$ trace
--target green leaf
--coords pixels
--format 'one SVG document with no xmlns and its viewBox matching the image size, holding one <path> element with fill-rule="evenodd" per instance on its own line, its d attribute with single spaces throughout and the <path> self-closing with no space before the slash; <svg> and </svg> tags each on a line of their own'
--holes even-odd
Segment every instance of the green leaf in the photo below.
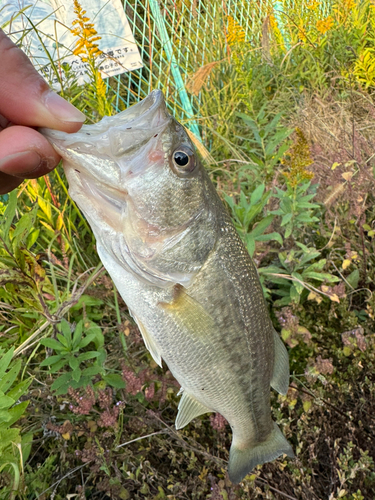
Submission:
<svg viewBox="0 0 375 500">
<path fill-rule="evenodd" d="M 283 240 L 280 234 L 276 232 L 272 232 L 267 234 L 258 236 L 256 237 L 256 241 L 277 241 L 282 247 L 283 243 Z"/>
<path fill-rule="evenodd" d="M 66 350 L 70 350 L 71 344 L 70 346 L 70 342 L 71 338 L 67 339 L 66 336 L 59 333 L 57 333 L 57 338 L 60 343 L 64 346 Z"/>
<path fill-rule="evenodd" d="M 19 372 L 21 368 L 21 361 L 19 358 L 14 364 L 7 373 L 3 375 L 0 379 L 0 391 L 4 392 L 5 393 L 11 386 L 16 379 Z M 0 359 L 0 365 L 2 361 Z"/>
<path fill-rule="evenodd" d="M 299 201 L 297 202 L 297 206 L 300 210 L 302 208 L 306 209 L 311 210 L 315 208 L 319 208 L 321 207 L 317 204 L 315 204 L 308 202 L 303 202 Z"/>
<path fill-rule="evenodd" d="M 289 237 L 291 234 L 293 229 L 293 225 L 292 224 L 288 224 L 286 227 L 285 234 L 285 236 L 284 234 L 285 239 L 289 238 Z"/>
<path fill-rule="evenodd" d="M 256 141 L 259 146 L 262 146 L 263 142 L 258 130 L 258 127 L 255 121 L 244 113 L 237 113 L 237 117 L 238 115 L 250 128 L 253 133 L 255 141 Z"/>
<path fill-rule="evenodd" d="M 9 412 L 11 410 L 1 410 L 0 413 L 0 430 L 5 427 L 9 427 L 8 426 L 8 422 L 11 420 L 11 416 Z M 11 425 L 10 423 L 9 425 Z M 6 423 L 6 426 L 5 425 Z"/>
<path fill-rule="evenodd" d="M 59 388 L 64 384 L 68 384 L 71 379 L 72 381 L 72 377 L 71 372 L 67 372 L 60 376 L 55 380 L 51 386 L 51 390 L 55 390 Z"/>
<path fill-rule="evenodd" d="M 79 361 L 80 364 L 83 361 L 99 357 L 100 355 L 100 353 L 96 351 L 89 351 L 79 355 L 77 358 Z"/>
<path fill-rule="evenodd" d="M 61 361 L 57 361 L 57 362 L 50 366 L 50 370 L 49 370 L 51 374 L 53 373 L 57 373 L 60 369 L 68 364 L 68 361 L 65 356 L 63 357 L 62 357 Z"/>
<path fill-rule="evenodd" d="M 359 270 L 357 269 L 355 269 L 350 275 L 346 277 L 346 280 L 353 289 L 356 289 L 358 286 L 360 274 L 359 276 Z"/>
<path fill-rule="evenodd" d="M 246 244 L 249 255 L 252 257 L 254 253 L 255 249 L 255 241 L 252 235 L 253 234 L 250 234 L 246 235 Z"/>
<path fill-rule="evenodd" d="M 303 273 L 304 275 L 307 271 L 308 272 L 319 270 L 322 270 L 326 263 L 326 259 L 320 259 L 318 262 L 314 263 L 307 267 Z"/>
<path fill-rule="evenodd" d="M 56 363 L 61 360 L 64 355 L 62 354 L 58 354 L 60 355 L 54 355 L 47 358 L 42 361 L 39 366 L 42 367 L 46 366 L 50 366 Z"/>
<path fill-rule="evenodd" d="M 281 307 L 289 305 L 291 301 L 291 298 L 289 294 L 288 296 L 284 297 L 281 299 L 275 301 L 274 304 L 277 307 Z M 299 296 L 298 297 L 299 299 Z"/>
<path fill-rule="evenodd" d="M 73 370 L 71 375 L 72 375 L 73 380 L 77 382 L 80 380 L 82 372 L 80 368 L 78 367 Z"/>
<path fill-rule="evenodd" d="M 87 295 L 86 296 L 85 294 L 80 297 L 79 301 L 75 305 L 71 307 L 71 310 L 76 310 L 81 309 L 84 304 L 87 309 L 87 307 L 98 306 L 103 305 L 103 300 Z"/>
<path fill-rule="evenodd" d="M 254 226 L 251 232 L 251 235 L 255 238 L 260 235 L 269 227 L 272 222 L 274 218 L 274 215 L 269 215 L 263 219 L 258 223 Z"/>
<path fill-rule="evenodd" d="M 258 269 L 258 273 L 261 274 L 268 274 L 272 273 L 279 274 L 287 274 L 284 269 L 278 267 L 274 265 L 272 265 L 265 267 L 261 267 Z"/>
<path fill-rule="evenodd" d="M 0 396 L 0 409 L 7 409 L 11 407 L 15 402 L 15 400 L 9 396 L 3 395 L 4 396 Z"/>
<path fill-rule="evenodd" d="M 86 331 L 86 335 L 91 334 L 91 333 L 96 335 L 93 341 L 97 350 L 104 346 L 104 336 L 102 332 L 102 330 L 96 323 L 92 322 L 90 322 L 90 326 L 89 327 Z"/>
<path fill-rule="evenodd" d="M 5 355 L 4 354 L 0 360 L 0 379 L 3 377 L 12 359 L 14 350 L 14 347 L 12 347 Z"/>
<path fill-rule="evenodd" d="M 7 425 L 12 425 L 20 419 L 23 415 L 24 414 L 29 403 L 29 401 L 24 401 L 14 406 L 8 410 L 7 411 L 9 418 L 8 422 L 7 420 Z"/>
<path fill-rule="evenodd" d="M 46 347 L 50 347 L 48 348 L 53 349 L 56 351 L 66 351 L 66 348 L 55 339 L 51 339 L 50 338 L 46 339 L 43 339 L 39 342 Z"/>
<path fill-rule="evenodd" d="M 80 361 L 74 356 L 69 359 L 69 365 L 72 369 L 73 371 L 77 369 L 79 367 Z"/>
<path fill-rule="evenodd" d="M 73 344 L 73 348 L 77 348 L 82 338 L 83 323 L 82 319 L 81 321 L 79 321 L 75 329 L 72 342 Z"/>
<path fill-rule="evenodd" d="M 126 385 L 124 381 L 120 375 L 118 374 L 109 374 L 104 376 L 103 375 L 103 380 L 109 385 L 118 389 L 122 389 L 126 387 Z"/>
<path fill-rule="evenodd" d="M 103 370 L 104 369 L 100 366 L 95 365 L 82 370 L 82 376 L 90 376 L 90 377 L 98 374 L 102 372 Z"/>
<path fill-rule="evenodd" d="M 69 323 L 64 319 L 63 318 L 60 324 L 60 329 L 63 335 L 68 342 L 72 341 L 71 340 L 72 333 L 71 332 L 71 327 Z"/>
<path fill-rule="evenodd" d="M 323 282 L 321 281 L 325 281 L 326 277 L 324 275 L 325 273 L 309 272 L 304 271 L 303 274 L 302 272 L 304 278 L 309 278 L 317 280 Z"/>
<path fill-rule="evenodd" d="M 4 450 L 10 445 L 13 443 L 19 443 L 21 439 L 20 438 L 20 433 L 19 429 L 7 429 L 6 431 L 2 430 L 1 432 L 0 430 L 0 449 Z"/>
<path fill-rule="evenodd" d="M 17 203 L 17 191 L 13 190 L 9 195 L 4 215 L 1 217 L 0 230 L 0 236 L 4 239 L 5 243 L 9 248 L 10 245 L 10 238 L 9 240 L 10 228 L 16 213 Z"/>
<path fill-rule="evenodd" d="M 265 149 L 265 153 L 266 157 L 272 156 L 279 145 L 285 141 L 291 134 L 294 131 L 291 129 L 281 129 L 280 131 L 276 133 L 272 140 L 268 143 Z"/>
<path fill-rule="evenodd" d="M 35 244 L 39 236 L 40 232 L 40 230 L 34 228 L 29 234 L 26 241 L 26 248 L 29 249 Z"/>
<path fill-rule="evenodd" d="M 293 281 L 293 285 L 295 288 L 298 294 L 300 295 L 304 289 L 304 285 L 297 281 Z M 290 275 L 293 277 L 303 282 L 303 278 L 302 277 L 299 273 L 295 272 L 294 272 Z"/>
<path fill-rule="evenodd" d="M 225 194 L 224 197 L 225 200 L 228 204 L 230 208 L 234 211 L 235 203 L 233 197 L 229 196 Z"/>
<path fill-rule="evenodd" d="M 319 251 L 309 250 L 308 252 L 304 254 L 300 260 L 300 262 L 298 268 L 300 268 L 306 263 L 320 256 L 320 252 Z M 297 242 L 296 242 L 297 244 L 299 243 Z"/>
<path fill-rule="evenodd" d="M 38 209 L 38 205 L 36 203 L 31 212 L 25 213 L 17 223 L 13 234 L 12 243 L 14 248 L 18 247 L 22 244 L 26 246 L 26 239 L 30 231 L 34 226 L 37 213 Z"/>
<path fill-rule="evenodd" d="M 299 222 L 303 222 L 307 224 L 318 221 L 319 219 L 316 217 L 309 215 L 311 214 L 306 213 L 302 213 L 302 214 L 297 215 L 296 220 Z"/>
<path fill-rule="evenodd" d="M 91 342 L 93 342 L 96 337 L 96 333 L 92 333 L 87 335 L 80 341 L 80 342 L 78 346 L 79 349 L 81 349 L 85 347 Z"/>
<path fill-rule="evenodd" d="M 284 226 L 290 222 L 293 216 L 293 214 L 292 213 L 288 213 L 286 214 L 282 217 L 281 226 Z"/>
<path fill-rule="evenodd" d="M 260 184 L 252 193 L 250 199 L 250 203 L 251 205 L 255 205 L 261 199 L 264 192 L 265 186 L 264 184 Z"/>
<path fill-rule="evenodd" d="M 279 113 L 274 116 L 274 117 L 264 128 L 265 134 L 265 138 L 273 130 L 277 128 L 277 124 L 278 124 L 282 116 L 282 113 Z"/>
<path fill-rule="evenodd" d="M 290 289 L 290 297 L 293 302 L 298 303 L 299 303 L 300 298 L 300 294 L 297 289 L 296 284 L 297 283 L 293 283 L 293 284 Z"/>
<path fill-rule="evenodd" d="M 29 432 L 21 436 L 22 455 L 23 465 L 26 463 L 30 455 L 31 451 L 33 438 L 33 432 Z"/>
<path fill-rule="evenodd" d="M 28 389 L 31 384 L 33 379 L 29 378 L 24 380 L 19 383 L 9 391 L 8 391 L 7 395 L 16 401 L 18 401 L 20 397 L 26 394 Z"/>
</svg>

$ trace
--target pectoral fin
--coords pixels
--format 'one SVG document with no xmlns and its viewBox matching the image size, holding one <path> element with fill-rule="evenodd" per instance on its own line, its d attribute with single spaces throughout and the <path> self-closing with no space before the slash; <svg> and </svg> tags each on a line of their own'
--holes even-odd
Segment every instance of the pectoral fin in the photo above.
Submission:
<svg viewBox="0 0 375 500">
<path fill-rule="evenodd" d="M 174 296 L 172 302 L 159 302 L 158 305 L 171 315 L 179 326 L 193 336 L 198 336 L 206 334 L 216 328 L 215 322 L 211 315 L 205 310 L 203 306 L 186 292 L 184 287 L 180 285 L 176 285 L 174 288 Z"/>
<path fill-rule="evenodd" d="M 161 355 L 153 339 L 150 335 L 145 327 L 142 322 L 133 316 L 137 324 L 142 335 L 143 340 L 152 357 L 157 364 L 161 367 L 162 367 L 162 360 Z"/>
<path fill-rule="evenodd" d="M 274 330 L 274 369 L 272 378 L 270 384 L 272 388 L 282 395 L 286 395 L 289 387 L 289 359 L 288 354 L 286 348 L 277 332 Z"/>
<path fill-rule="evenodd" d="M 178 406 L 178 413 L 175 424 L 176 429 L 180 429 L 187 425 L 190 421 L 199 416 L 212 410 L 208 408 L 199 402 L 192 396 L 185 392 L 184 391 Z"/>
</svg>

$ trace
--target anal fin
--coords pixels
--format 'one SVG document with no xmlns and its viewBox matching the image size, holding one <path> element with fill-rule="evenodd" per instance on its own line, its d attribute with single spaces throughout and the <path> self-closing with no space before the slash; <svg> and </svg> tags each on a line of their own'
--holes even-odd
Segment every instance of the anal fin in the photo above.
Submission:
<svg viewBox="0 0 375 500">
<path fill-rule="evenodd" d="M 199 402 L 192 396 L 185 392 L 183 392 L 182 397 L 179 403 L 178 408 L 178 414 L 175 423 L 176 429 L 180 429 L 187 425 L 190 421 L 199 416 L 212 410 L 205 406 Z"/>
<path fill-rule="evenodd" d="M 272 388 L 282 395 L 286 395 L 289 387 L 289 360 L 288 353 L 285 346 L 277 332 L 274 329 L 274 369 L 272 377 L 270 384 Z"/>
</svg>

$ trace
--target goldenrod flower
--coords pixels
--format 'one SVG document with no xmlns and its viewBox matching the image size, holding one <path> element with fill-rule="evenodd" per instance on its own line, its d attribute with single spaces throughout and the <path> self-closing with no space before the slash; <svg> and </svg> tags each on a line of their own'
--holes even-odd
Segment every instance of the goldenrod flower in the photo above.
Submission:
<svg viewBox="0 0 375 500">
<path fill-rule="evenodd" d="M 312 0 L 312 2 L 311 3 L 307 5 L 307 7 L 309 10 L 313 10 L 313 11 L 317 9 L 321 3 L 322 2 L 315 1 L 317 0 Z"/>
<path fill-rule="evenodd" d="M 355 0 L 343 0 L 343 6 L 345 10 L 350 10 L 354 7 L 356 3 Z"/>
<path fill-rule="evenodd" d="M 327 18 L 320 20 L 317 21 L 316 26 L 317 30 L 321 33 L 324 34 L 330 30 L 333 26 L 334 25 L 334 21 L 332 17 L 330 16 L 327 17 Z"/>
<path fill-rule="evenodd" d="M 278 24 L 276 19 L 274 15 L 275 14 L 270 14 L 269 19 L 270 26 L 272 30 L 278 29 Z"/>
<path fill-rule="evenodd" d="M 75 26 L 71 31 L 73 35 L 78 38 L 73 51 L 73 55 L 80 56 L 83 62 L 87 62 L 91 59 L 95 59 L 101 52 L 96 41 L 101 39 L 94 27 L 94 24 L 90 22 L 90 18 L 85 15 L 87 13 L 82 8 L 78 0 L 74 0 L 74 11 L 77 17 L 71 25 Z"/>
<path fill-rule="evenodd" d="M 241 43 L 245 41 L 245 32 L 243 28 L 232 16 L 228 16 L 227 39 L 228 45 L 232 47 L 233 46 L 238 43 Z"/>
<path fill-rule="evenodd" d="M 289 185 L 294 188 L 303 181 L 310 180 L 315 176 L 312 172 L 307 170 L 307 167 L 313 163 L 313 159 L 311 157 L 310 149 L 307 141 L 301 129 L 297 128 L 295 130 L 295 138 L 294 143 L 284 156 L 281 163 L 289 170 L 283 173 L 284 177 L 288 180 Z"/>
</svg>

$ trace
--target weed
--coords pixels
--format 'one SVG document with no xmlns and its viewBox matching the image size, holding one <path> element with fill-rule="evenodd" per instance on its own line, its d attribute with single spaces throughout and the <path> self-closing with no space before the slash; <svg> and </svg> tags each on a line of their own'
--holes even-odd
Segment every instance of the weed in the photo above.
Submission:
<svg viewBox="0 0 375 500">
<path fill-rule="evenodd" d="M 178 386 L 169 371 L 154 364 L 123 302 L 99 264 L 91 229 L 68 195 L 63 171 L 58 169 L 45 178 L 28 181 L 0 205 L 0 344 L 2 348 L 0 398 L 10 398 L 0 412 L 18 418 L 0 422 L 0 432 L 13 437 L 17 447 L 3 440 L 1 488 L 21 500 L 72 495 L 143 499 L 182 498 L 275 499 L 287 497 L 304 500 L 360 500 L 372 498 L 375 486 L 374 465 L 374 439 L 375 385 L 374 381 L 375 273 L 374 146 L 373 122 L 375 118 L 373 66 L 375 15 L 371 1 L 338 0 L 322 11 L 323 3 L 280 1 L 277 13 L 271 4 L 266 19 L 254 18 L 253 33 L 247 35 L 239 20 L 215 1 L 209 29 L 217 34 L 191 74 L 188 88 L 194 103 L 201 103 L 199 121 L 205 146 L 215 160 L 210 172 L 230 210 L 237 229 L 255 260 L 274 322 L 288 347 L 292 377 L 287 396 L 272 395 L 273 418 L 281 424 L 296 453 L 297 461 L 278 460 L 255 469 L 240 485 L 232 486 L 225 473 L 230 439 L 224 419 L 218 414 L 198 418 L 178 433 L 173 427 L 178 401 Z M 87 65 L 91 81 L 79 89 L 69 67 L 63 67 L 66 77 L 62 92 L 94 121 L 112 112 L 112 82 L 103 83 L 99 71 L 98 33 L 77 1 L 76 50 Z M 185 46 L 195 54 L 201 45 L 200 35 L 192 30 Z M 211 3 L 191 2 L 191 27 L 200 8 L 210 8 Z M 182 2 L 175 2 L 165 10 L 177 14 Z M 19 359 L 6 366 L 4 359 L 10 352 Z M 17 395 L 11 392 L 18 386 L 23 390 Z M 168 80 L 164 74 L 154 85 Z M 3 386 L 14 377 L 11 386 Z"/>
</svg>

